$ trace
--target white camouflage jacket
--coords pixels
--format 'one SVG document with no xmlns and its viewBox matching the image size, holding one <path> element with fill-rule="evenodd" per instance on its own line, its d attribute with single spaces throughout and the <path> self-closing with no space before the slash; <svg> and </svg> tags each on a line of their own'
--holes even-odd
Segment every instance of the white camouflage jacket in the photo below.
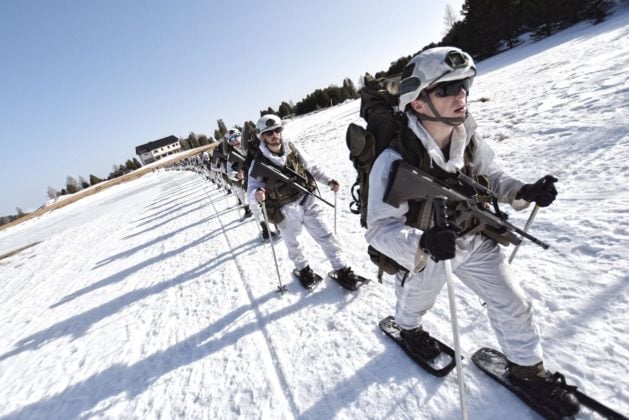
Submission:
<svg viewBox="0 0 629 420">
<path fill-rule="evenodd" d="M 395 150 L 388 148 L 380 154 L 375 161 L 370 173 L 366 239 L 369 244 L 395 261 L 411 272 L 421 271 L 426 264 L 427 256 L 419 248 L 419 241 L 424 231 L 405 225 L 405 215 L 409 209 L 408 203 L 404 202 L 397 209 L 383 201 L 392 163 L 401 159 L 401 155 Z M 431 161 L 431 165 L 435 164 L 448 172 L 454 172 L 463 166 L 464 149 L 471 140 L 476 142 L 475 152 L 472 164 L 478 174 L 486 175 L 489 179 L 491 188 L 499 197 L 500 201 L 509 203 L 517 210 L 525 208 L 530 204 L 523 200 L 514 200 L 523 183 L 506 175 L 494 162 L 494 152 L 475 132 L 477 125 L 470 115 L 463 124 L 455 127 L 450 144 L 450 158 L 447 162 L 440 148 L 414 115 L 408 113 L 409 127 L 427 151 Z"/>
</svg>

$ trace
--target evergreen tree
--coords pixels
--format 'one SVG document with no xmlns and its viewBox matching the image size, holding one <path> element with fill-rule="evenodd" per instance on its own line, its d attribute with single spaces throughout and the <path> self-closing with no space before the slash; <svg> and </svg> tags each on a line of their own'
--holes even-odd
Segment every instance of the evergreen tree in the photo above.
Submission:
<svg viewBox="0 0 629 420">
<path fill-rule="evenodd" d="M 218 125 L 218 129 L 214 131 L 214 138 L 218 140 L 216 141 L 221 141 L 221 140 L 227 132 L 228 131 L 222 119 L 217 120 Z"/>
<path fill-rule="evenodd" d="M 345 78 L 343 81 L 343 88 L 345 99 L 354 99 L 358 97 L 358 94 L 354 84 L 350 78 Z"/>
<path fill-rule="evenodd" d="M 56 197 L 60 194 L 59 193 L 54 187 L 48 186 L 47 192 L 47 196 L 51 199 L 58 198 Z"/>
<path fill-rule="evenodd" d="M 210 144 L 210 142 L 208 139 L 207 135 L 203 134 L 202 134 L 198 136 L 198 141 L 200 146 L 204 146 Z"/>
<path fill-rule="evenodd" d="M 66 189 L 68 194 L 73 194 L 79 191 L 80 190 L 80 186 L 78 182 L 75 178 L 71 176 L 67 176 L 66 181 Z"/>
<path fill-rule="evenodd" d="M 217 122 L 218 128 L 221 133 L 224 134 L 228 131 L 225 124 L 224 123 L 222 119 L 218 119 Z"/>
<path fill-rule="evenodd" d="M 258 144 L 258 140 L 256 134 L 256 124 L 251 121 L 246 121 L 243 125 L 241 141 L 241 146 L 246 155 L 250 150 L 252 151 L 256 150 Z"/>
<path fill-rule="evenodd" d="M 78 181 L 82 189 L 88 188 L 91 185 L 81 176 L 80 175 Z"/>
<path fill-rule="evenodd" d="M 583 2 L 583 8 L 582 15 L 584 19 L 591 21 L 595 24 L 601 23 L 603 21 L 608 17 L 612 10 L 614 6 L 614 0 L 588 0 Z"/>
<path fill-rule="evenodd" d="M 277 114 L 273 109 L 272 107 L 268 107 L 267 110 L 261 110 L 260 113 L 260 117 L 261 117 L 265 115 L 272 114 L 277 115 Z"/>
<path fill-rule="evenodd" d="M 102 182 L 102 180 L 94 175 L 92 174 L 89 175 L 90 185 L 95 185 L 101 182 Z"/>
<path fill-rule="evenodd" d="M 286 117 L 292 114 L 293 112 L 290 105 L 286 102 L 282 102 L 279 107 L 278 110 L 278 115 L 281 119 L 282 118 Z"/>
<path fill-rule="evenodd" d="M 133 160 L 134 165 L 134 169 L 138 169 L 142 167 L 142 165 L 138 160 L 138 159 L 134 157 Z"/>
<path fill-rule="evenodd" d="M 189 143 L 191 148 L 196 148 L 200 146 L 199 139 L 198 141 L 198 137 L 194 132 L 190 132 L 187 138 L 188 143 Z"/>
<path fill-rule="evenodd" d="M 444 36 L 450 32 L 455 24 L 458 20 L 458 16 L 457 14 L 452 7 L 448 4 L 446 6 L 444 18 L 444 30 L 443 32 Z"/>
</svg>

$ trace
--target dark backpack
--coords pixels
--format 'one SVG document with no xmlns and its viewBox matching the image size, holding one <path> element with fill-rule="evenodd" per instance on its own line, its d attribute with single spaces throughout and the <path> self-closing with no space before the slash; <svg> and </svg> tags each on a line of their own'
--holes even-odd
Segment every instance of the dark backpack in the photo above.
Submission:
<svg viewBox="0 0 629 420">
<path fill-rule="evenodd" d="M 372 166 L 377 157 L 397 139 L 406 125 L 406 116 L 401 112 L 397 111 L 399 83 L 400 76 L 376 79 L 366 74 L 363 88 L 359 92 L 361 97 L 360 116 L 367 122 L 366 129 L 353 123 L 348 126 L 346 137 L 347 146 L 350 152 L 350 158 L 357 173 L 357 178 L 351 189 L 352 201 L 349 208 L 352 213 L 360 215 L 360 223 L 363 228 L 367 228 L 367 209 L 369 186 L 369 174 Z M 382 282 L 382 273 L 394 274 L 401 270 L 407 271 L 393 260 L 369 245 L 368 252 L 371 261 L 379 267 L 378 279 Z"/>
<path fill-rule="evenodd" d="M 366 228 L 367 204 L 369 185 L 368 186 L 369 173 L 374 162 L 381 152 L 386 149 L 399 134 L 405 122 L 405 116 L 396 110 L 398 100 L 397 95 L 399 84 L 399 76 L 388 79 L 383 78 L 373 79 L 370 75 L 366 75 L 363 88 L 359 92 L 361 99 L 360 116 L 367 122 L 366 129 L 353 123 L 348 126 L 346 137 L 347 146 L 350 151 L 350 158 L 357 173 L 357 178 L 351 189 L 352 199 L 350 206 L 350 211 L 355 214 L 359 214 L 361 226 Z"/>
</svg>

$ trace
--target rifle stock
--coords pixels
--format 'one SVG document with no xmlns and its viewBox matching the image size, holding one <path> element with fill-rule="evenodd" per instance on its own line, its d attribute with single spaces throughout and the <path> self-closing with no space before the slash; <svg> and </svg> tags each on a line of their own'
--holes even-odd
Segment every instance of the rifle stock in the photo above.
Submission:
<svg viewBox="0 0 629 420">
<path fill-rule="evenodd" d="M 284 183 L 304 194 L 311 195 L 320 200 L 331 207 L 335 206 L 318 195 L 313 193 L 303 186 L 291 180 L 292 179 L 280 170 L 280 169 L 262 162 L 256 159 L 253 164 L 251 170 L 250 175 L 255 178 L 266 179 L 266 182 L 272 184 L 278 182 Z"/>
<path fill-rule="evenodd" d="M 442 184 L 434 178 L 402 160 L 399 160 L 393 163 L 386 192 L 384 198 L 386 203 L 397 208 L 403 202 L 411 200 L 430 200 L 440 196 L 447 197 L 448 202 L 463 203 L 463 211 L 474 217 L 483 225 L 490 226 L 509 242 L 515 245 L 519 245 L 523 237 L 546 249 L 549 245 L 515 226 L 484 208 L 480 207 L 474 196 L 470 198 Z"/>
</svg>

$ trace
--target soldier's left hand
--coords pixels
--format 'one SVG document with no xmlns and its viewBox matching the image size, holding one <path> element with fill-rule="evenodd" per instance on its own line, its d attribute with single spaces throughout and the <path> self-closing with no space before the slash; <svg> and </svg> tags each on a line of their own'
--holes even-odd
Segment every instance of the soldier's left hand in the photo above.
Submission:
<svg viewBox="0 0 629 420">
<path fill-rule="evenodd" d="M 558 192 L 553 184 L 559 180 L 551 175 L 547 175 L 533 184 L 525 184 L 516 195 L 516 199 L 523 199 L 530 202 L 534 202 L 541 207 L 547 207 L 553 202 Z"/>
</svg>

